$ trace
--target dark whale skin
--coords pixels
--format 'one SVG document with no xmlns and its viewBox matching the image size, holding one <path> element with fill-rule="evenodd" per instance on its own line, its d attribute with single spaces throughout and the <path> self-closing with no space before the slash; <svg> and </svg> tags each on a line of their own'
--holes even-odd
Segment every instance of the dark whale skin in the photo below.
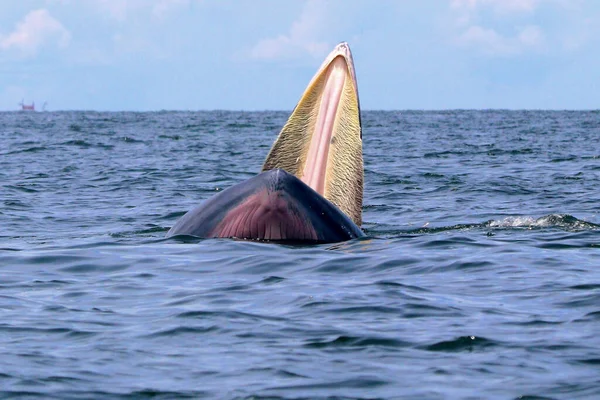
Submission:
<svg viewBox="0 0 600 400">
<path fill-rule="evenodd" d="M 281 169 L 275 169 L 263 173 L 229 188 L 207 200 L 202 204 L 183 215 L 167 233 L 167 237 L 178 235 L 189 235 L 204 238 L 232 238 L 284 242 L 329 243 L 340 242 L 365 236 L 360 228 L 334 205 L 293 175 Z"/>
</svg>

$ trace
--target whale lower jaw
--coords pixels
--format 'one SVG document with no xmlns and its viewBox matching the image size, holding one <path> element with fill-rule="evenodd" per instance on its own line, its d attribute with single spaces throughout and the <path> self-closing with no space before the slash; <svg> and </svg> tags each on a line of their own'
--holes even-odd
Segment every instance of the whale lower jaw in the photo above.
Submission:
<svg viewBox="0 0 600 400">
<path fill-rule="evenodd" d="M 236 238 L 240 239 L 308 243 L 330 243 L 343 241 L 364 236 L 360 228 L 334 205 L 296 177 L 279 168 L 264 173 L 225 190 L 186 214 L 172 227 L 166 236 L 189 235 L 204 238 Z"/>
</svg>

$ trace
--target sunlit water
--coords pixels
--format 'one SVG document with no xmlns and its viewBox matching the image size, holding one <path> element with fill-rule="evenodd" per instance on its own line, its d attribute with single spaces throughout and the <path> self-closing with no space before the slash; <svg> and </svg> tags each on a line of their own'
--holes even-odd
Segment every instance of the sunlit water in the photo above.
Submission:
<svg viewBox="0 0 600 400">
<path fill-rule="evenodd" d="M 494 399 L 600 399 L 600 112 L 484 111 L 414 112 L 364 112 L 365 195 L 363 220 L 368 239 L 328 245 L 298 247 L 242 241 L 163 237 L 179 216 L 218 191 L 255 175 L 287 116 L 287 112 L 31 113 L 0 113 L 0 398 L 311 398 Z"/>
</svg>

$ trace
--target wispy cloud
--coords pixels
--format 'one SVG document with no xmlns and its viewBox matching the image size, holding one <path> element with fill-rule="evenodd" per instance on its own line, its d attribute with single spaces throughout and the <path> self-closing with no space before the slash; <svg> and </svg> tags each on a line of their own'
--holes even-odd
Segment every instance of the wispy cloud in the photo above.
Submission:
<svg viewBox="0 0 600 400">
<path fill-rule="evenodd" d="M 524 22 L 531 19 L 541 5 L 541 0 L 450 0 L 450 7 L 453 12 L 454 24 L 454 43 L 459 46 L 472 49 L 489 56 L 515 56 L 533 51 L 542 52 L 547 48 L 548 39 L 542 27 L 536 24 Z M 562 0 L 552 0 L 553 5 L 560 5 Z"/>
<path fill-rule="evenodd" d="M 491 7 L 496 12 L 500 14 L 521 13 L 529 13 L 534 11 L 538 6 L 541 0 L 451 0 L 451 6 L 454 8 L 464 8 L 473 10 L 479 7 Z"/>
<path fill-rule="evenodd" d="M 30 57 L 36 55 L 39 50 L 45 45 L 55 45 L 59 47 L 65 47 L 70 43 L 71 35 L 67 29 L 45 9 L 38 9 L 28 13 L 21 22 L 17 23 L 15 30 L 7 35 L 0 35 L 0 49 L 5 50 L 16 50 L 24 56 Z"/>
<path fill-rule="evenodd" d="M 325 3 L 319 0 L 308 0 L 305 4 L 300 15 L 296 21 L 294 21 L 288 33 L 280 35 L 274 38 L 263 39 L 253 47 L 250 53 L 252 58 L 270 60 L 305 57 L 307 54 L 315 58 L 320 58 L 325 55 L 331 46 L 329 42 L 319 39 L 320 34 L 326 24 L 326 10 L 324 10 Z"/>
<path fill-rule="evenodd" d="M 190 5 L 194 0 L 88 0 L 87 4 L 91 4 L 102 13 L 115 20 L 121 22 L 125 22 L 129 20 L 134 16 L 149 12 L 151 16 L 160 19 L 174 9 L 181 7 Z"/>
<path fill-rule="evenodd" d="M 112 18 L 119 21 L 125 21 L 131 9 L 135 7 L 139 4 L 139 0 L 93 0 L 94 5 L 102 12 L 107 14 Z"/>
<path fill-rule="evenodd" d="M 499 34 L 494 29 L 477 26 L 471 26 L 455 40 L 460 45 L 474 47 L 489 55 L 502 56 L 508 56 L 515 55 L 534 49 L 541 49 L 544 44 L 544 35 L 539 26 L 531 25 L 520 29 L 515 36 L 507 37 Z"/>
<path fill-rule="evenodd" d="M 192 2 L 189 0 L 159 0 L 155 2 L 152 8 L 152 12 L 153 16 L 158 18 L 162 18 L 170 12 L 175 9 L 179 7 L 189 6 Z"/>
</svg>

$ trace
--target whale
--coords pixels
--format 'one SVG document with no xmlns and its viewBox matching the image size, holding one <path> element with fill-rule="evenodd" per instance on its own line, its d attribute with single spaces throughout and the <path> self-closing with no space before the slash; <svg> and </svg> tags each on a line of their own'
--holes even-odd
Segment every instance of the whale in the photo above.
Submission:
<svg viewBox="0 0 600 400">
<path fill-rule="evenodd" d="M 223 191 L 209 199 L 200 206 L 186 213 L 171 229 L 168 235 L 183 234 L 205 238 L 234 238 L 255 240 L 327 243 L 343 241 L 364 236 L 359 227 L 333 204 L 296 177 L 281 168 L 267 171 Z"/>
<path fill-rule="evenodd" d="M 208 199 L 185 214 L 167 231 L 167 236 L 186 235 L 202 238 L 220 238 L 297 243 L 331 243 L 349 240 L 366 236 L 361 229 L 364 173 L 362 147 L 362 126 L 357 83 L 353 60 L 349 45 L 344 42 L 337 45 L 327 56 L 309 83 L 291 114 L 275 140 L 264 162 L 261 173 L 245 181 L 236 184 Z"/>
</svg>

